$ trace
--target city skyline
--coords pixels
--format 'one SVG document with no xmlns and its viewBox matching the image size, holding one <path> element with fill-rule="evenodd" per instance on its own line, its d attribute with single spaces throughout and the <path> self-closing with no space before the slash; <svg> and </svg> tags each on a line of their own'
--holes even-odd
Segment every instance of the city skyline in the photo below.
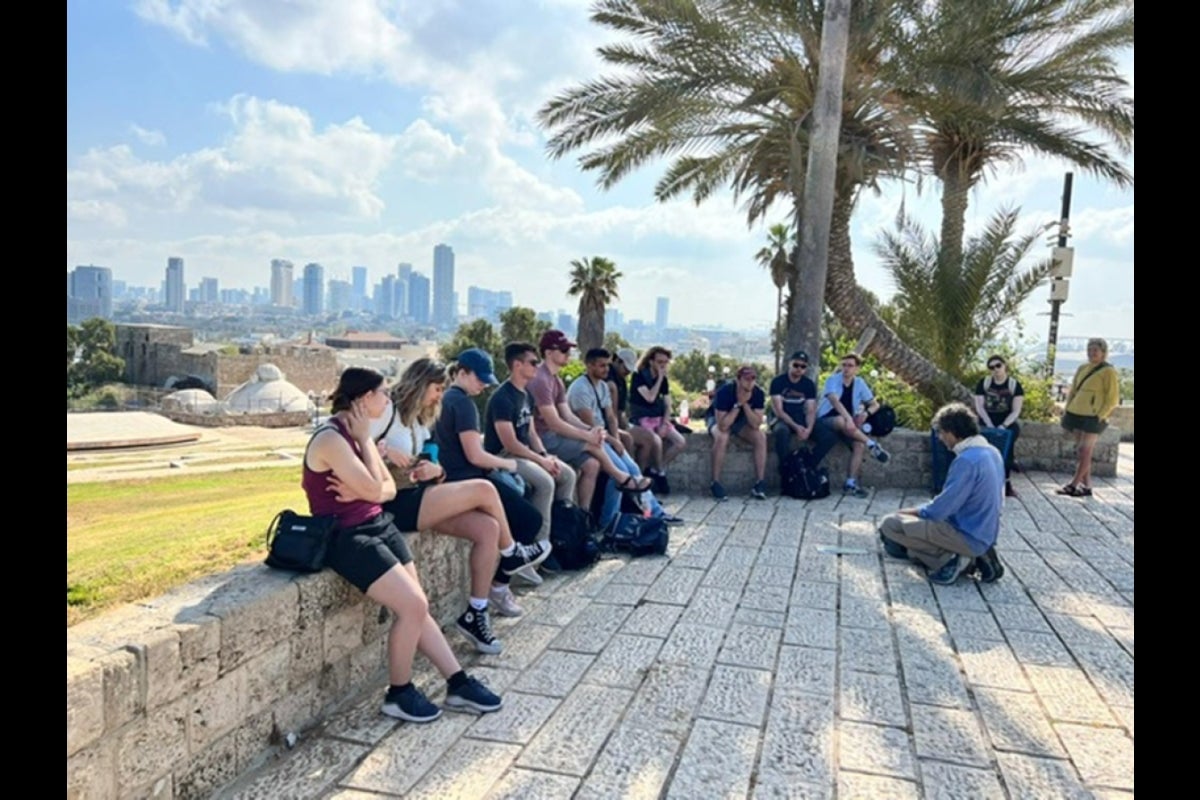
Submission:
<svg viewBox="0 0 1200 800">
<path fill-rule="evenodd" d="M 771 324 L 775 289 L 753 256 L 766 242 L 766 226 L 787 219 L 788 208 L 773 208 L 762 225 L 747 229 L 739 204 L 723 191 L 698 207 L 686 198 L 659 205 L 651 197 L 664 165 L 646 167 L 604 193 L 570 160 L 548 162 L 533 113 L 556 92 L 602 73 L 594 49 L 613 37 L 588 21 L 586 5 L 556 0 L 534 7 L 466 9 L 457 4 L 387 7 L 375 3 L 294 5 L 265 9 L 234 0 L 218 5 L 144 0 L 130 7 L 68 2 L 68 270 L 79 264 L 105 264 L 130 284 L 155 286 L 168 256 L 184 256 L 191 274 L 215 277 L 223 289 L 262 285 L 253 266 L 276 258 L 323 264 L 328 279 L 350 280 L 353 265 L 370 268 L 369 291 L 400 258 L 433 275 L 426 254 L 443 241 L 454 247 L 457 285 L 512 289 L 516 305 L 575 310 L 566 293 L 570 260 L 597 255 L 612 259 L 624 275 L 619 305 L 629 317 L 654 320 L 656 297 L 670 296 L 673 323 Z M 1076 171 L 1071 220 L 1076 270 L 1060 331 L 1064 335 L 1133 336 L 1133 196 Z M 884 183 L 879 194 L 863 193 L 851 225 L 859 284 L 886 300 L 894 291 L 872 248 L 901 208 L 935 231 L 941 216 L 934 181 L 924 187 Z M 1006 205 L 1022 206 L 1022 232 L 1057 219 L 1065 164 L 1029 156 L 1018 169 L 1006 166 L 972 192 L 967 232 L 981 231 L 993 210 Z M 1045 332 L 1048 290 L 1042 288 L 1022 311 L 1027 331 Z M 1132 54 L 1122 61 L 1132 82 Z"/>
</svg>

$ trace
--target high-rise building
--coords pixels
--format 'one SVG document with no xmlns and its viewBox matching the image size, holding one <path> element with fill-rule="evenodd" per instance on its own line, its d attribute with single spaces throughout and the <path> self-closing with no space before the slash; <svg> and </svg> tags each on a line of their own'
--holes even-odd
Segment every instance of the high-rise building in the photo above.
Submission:
<svg viewBox="0 0 1200 800">
<path fill-rule="evenodd" d="M 218 304 L 220 301 L 220 295 L 218 278 L 206 277 L 201 279 L 199 290 L 199 302 L 207 304 Z"/>
<path fill-rule="evenodd" d="M 499 317 L 502 312 L 512 308 L 512 291 L 494 291 L 472 286 L 468 288 L 467 314 L 470 319 L 484 318 L 494 323 L 499 322 Z"/>
<path fill-rule="evenodd" d="M 669 313 L 669 297 L 657 297 L 656 308 L 655 327 L 660 331 L 664 330 L 668 327 Z"/>
<path fill-rule="evenodd" d="M 564 332 L 567 336 L 572 337 L 576 334 L 576 317 L 568 312 L 558 311 L 556 325 L 558 329 Z"/>
<path fill-rule="evenodd" d="M 271 263 L 271 305 L 290 308 L 293 304 L 293 265 L 291 261 L 282 259 L 273 259 Z"/>
<path fill-rule="evenodd" d="M 410 277 L 411 277 L 413 270 L 411 263 L 404 262 L 400 262 L 397 267 L 397 279 L 407 282 Z"/>
<path fill-rule="evenodd" d="M 457 315 L 454 298 L 454 275 L 455 259 L 453 249 L 446 244 L 439 244 L 434 247 L 433 262 L 433 324 L 438 327 L 451 327 L 455 322 Z"/>
<path fill-rule="evenodd" d="M 349 310 L 353 310 L 353 284 L 344 280 L 331 279 L 328 284 L 328 305 L 330 313 L 339 313 Z"/>
<path fill-rule="evenodd" d="M 399 320 L 408 316 L 409 302 L 409 279 L 396 279 L 394 283 L 393 300 L 393 316 Z"/>
<path fill-rule="evenodd" d="M 427 326 L 430 322 L 430 279 L 419 272 L 413 272 L 409 279 L 408 292 L 408 300 L 409 306 L 408 315 L 418 324 Z"/>
<path fill-rule="evenodd" d="M 366 310 L 367 267 L 363 266 L 352 266 L 352 306 L 354 310 L 359 311 Z"/>
<path fill-rule="evenodd" d="M 165 277 L 165 300 L 164 304 L 167 310 L 183 314 L 185 303 L 186 293 L 184 275 L 184 260 L 179 257 L 169 257 Z"/>
<path fill-rule="evenodd" d="M 111 268 L 90 265 L 76 267 L 68 275 L 68 324 L 77 324 L 92 317 L 112 318 L 113 282 Z"/>
<path fill-rule="evenodd" d="M 385 275 L 375 288 L 373 300 L 375 313 L 378 317 L 389 319 L 396 317 L 395 306 L 395 288 L 398 281 L 393 275 Z"/>
<path fill-rule="evenodd" d="M 325 287 L 323 266 L 314 262 L 305 265 L 303 279 L 303 314 L 310 316 L 314 316 L 322 314 L 324 310 L 324 295 Z"/>
</svg>

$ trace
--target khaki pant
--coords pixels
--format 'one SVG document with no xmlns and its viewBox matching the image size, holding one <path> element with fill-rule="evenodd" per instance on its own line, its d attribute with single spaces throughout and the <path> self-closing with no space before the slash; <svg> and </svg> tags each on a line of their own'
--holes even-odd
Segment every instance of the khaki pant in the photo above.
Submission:
<svg viewBox="0 0 1200 800">
<path fill-rule="evenodd" d="M 512 456 L 506 452 L 502 452 L 501 457 L 514 459 L 518 466 L 518 473 L 532 489 L 532 494 L 529 500 L 543 516 L 543 523 L 536 541 L 549 540 L 552 514 L 551 510 L 554 499 L 574 502 L 576 479 L 576 472 L 568 465 L 564 464 L 557 478 L 531 460 Z"/>
<path fill-rule="evenodd" d="M 881 521 L 879 531 L 884 537 L 905 547 L 910 557 L 927 567 L 932 572 L 944 566 L 956 553 L 972 560 L 975 556 L 964 537 L 948 522 L 927 520 L 913 515 L 890 514 Z"/>
</svg>

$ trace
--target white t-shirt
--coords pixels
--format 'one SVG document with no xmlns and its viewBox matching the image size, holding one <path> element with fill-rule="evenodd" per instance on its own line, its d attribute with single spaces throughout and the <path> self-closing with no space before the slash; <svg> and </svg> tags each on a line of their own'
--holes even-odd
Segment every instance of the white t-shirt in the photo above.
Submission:
<svg viewBox="0 0 1200 800">
<path fill-rule="evenodd" d="M 406 425 L 401 421 L 398 412 L 393 412 L 395 417 L 384 439 L 390 450 L 398 450 L 414 457 L 420 453 L 424 445 L 433 436 L 430 429 L 414 421 L 411 426 Z"/>
<path fill-rule="evenodd" d="M 570 409 L 577 414 L 582 410 L 591 411 L 594 426 L 607 426 L 605 411 L 611 404 L 612 398 L 607 382 L 602 381 L 598 386 L 591 381 L 586 374 L 581 374 L 570 385 L 567 390 L 566 397 Z"/>
</svg>

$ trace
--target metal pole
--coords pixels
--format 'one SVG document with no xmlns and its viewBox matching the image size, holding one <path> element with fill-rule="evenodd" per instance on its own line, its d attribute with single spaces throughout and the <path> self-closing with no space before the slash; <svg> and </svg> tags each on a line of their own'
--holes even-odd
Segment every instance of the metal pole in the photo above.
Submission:
<svg viewBox="0 0 1200 800">
<path fill-rule="evenodd" d="M 1046 371 L 1048 377 L 1053 378 L 1056 355 L 1060 309 L 1063 301 L 1057 300 L 1051 300 L 1050 324 L 1048 337 Z M 1069 219 L 1073 177 L 1073 172 L 1066 172 L 1064 180 L 1064 186 L 1062 198 L 1061 217 L 1059 225 L 1058 247 L 1066 247 L 1069 234 Z"/>
</svg>

